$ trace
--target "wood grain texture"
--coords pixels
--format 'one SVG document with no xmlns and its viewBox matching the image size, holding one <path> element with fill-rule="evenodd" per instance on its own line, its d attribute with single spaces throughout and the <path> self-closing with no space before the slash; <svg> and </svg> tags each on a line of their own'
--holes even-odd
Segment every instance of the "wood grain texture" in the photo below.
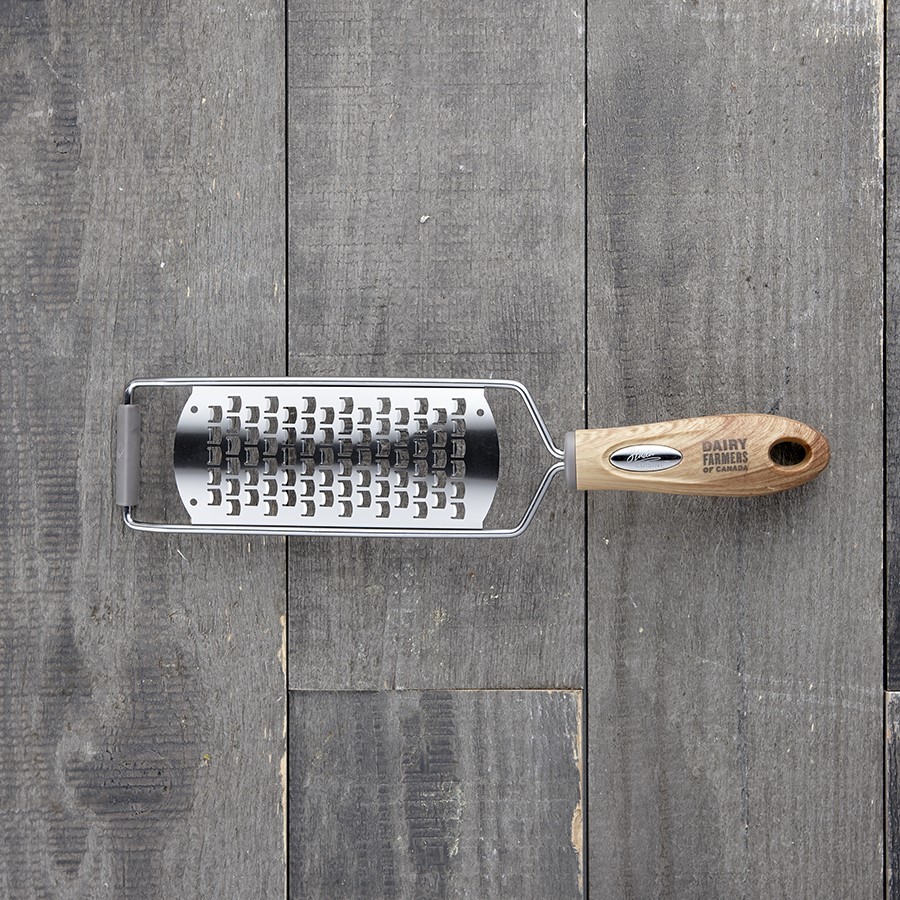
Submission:
<svg viewBox="0 0 900 900">
<path fill-rule="evenodd" d="M 802 423 L 778 416 L 758 414 L 733 414 L 685 419 L 616 428 L 579 430 L 575 432 L 574 445 L 577 488 L 581 490 L 628 490 L 677 494 L 742 497 L 770 494 L 804 484 L 822 472 L 830 460 L 827 439 L 819 432 Z M 653 455 L 653 450 L 641 452 L 641 447 L 661 446 L 676 451 L 682 457 L 672 467 L 659 470 L 630 470 L 622 466 L 639 465 Z M 784 444 L 795 445 L 798 458 L 796 464 L 780 465 L 772 454 L 772 449 Z"/>
<path fill-rule="evenodd" d="M 580 802 L 580 698 L 577 692 L 518 691 L 291 693 L 290 775 L 290 896 L 314 900 L 463 897 L 580 898 L 581 807 Z"/>
<path fill-rule="evenodd" d="M 285 887 L 281 768 L 285 695 L 281 661 L 284 542 L 153 536 L 126 532 L 113 502 L 114 418 L 123 387 L 134 375 L 253 373 L 283 366 L 283 11 L 277 3 L 254 0 L 223 6 L 91 1 L 0 3 L 0 337 L 5 365 L 0 381 L 0 456 L 7 467 L 0 518 L 0 896 L 20 898 L 282 897 Z"/>
<path fill-rule="evenodd" d="M 592 897 L 873 897 L 881 895 L 881 413 L 880 409 L 881 217 L 879 92 L 881 25 L 877 4 L 614 4 L 596 1 L 588 12 L 589 421 L 610 426 L 732 409 L 782 413 L 820 428 L 831 442 L 832 464 L 820 478 L 795 491 L 763 499 L 721 500 L 630 494 L 596 495 L 589 500 L 589 625 L 590 869 Z"/>
<path fill-rule="evenodd" d="M 885 692 L 885 863 L 885 900 L 897 900 L 900 896 L 900 801 L 900 721 L 900 692 Z"/>
<path fill-rule="evenodd" d="M 515 377 L 530 387 L 559 441 L 566 430 L 583 424 L 583 45 L 581 10 L 566 2 L 423 2 L 411 6 L 380 0 L 289 4 L 289 115 L 290 375 L 431 377 L 442 376 Z M 290 541 L 290 687 L 304 689 L 362 689 L 392 687 L 574 687 L 583 682 L 583 504 L 557 484 L 527 535 L 516 542 Z M 525 467 L 524 449 L 507 442 L 500 453 Z"/>
<path fill-rule="evenodd" d="M 886 493 L 886 649 L 886 685 L 889 690 L 900 690 L 900 528 L 897 523 L 900 512 L 900 468 L 896 463 L 900 455 L 900 204 L 900 84 L 900 14 L 895 3 L 886 7 L 886 49 L 885 110 L 886 122 L 885 145 L 885 256 L 886 260 L 885 309 L 885 440 L 887 465 L 885 471 Z"/>
</svg>

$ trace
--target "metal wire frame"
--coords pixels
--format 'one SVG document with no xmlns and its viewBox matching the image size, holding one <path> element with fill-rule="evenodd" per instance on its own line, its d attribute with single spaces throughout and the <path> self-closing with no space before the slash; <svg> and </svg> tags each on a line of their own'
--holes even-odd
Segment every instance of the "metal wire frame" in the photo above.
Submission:
<svg viewBox="0 0 900 900">
<path fill-rule="evenodd" d="M 123 506 L 123 521 L 133 530 L 164 533 L 245 534 L 368 537 L 512 538 L 521 535 L 531 522 L 554 477 L 564 470 L 564 454 L 556 445 L 530 393 L 520 382 L 512 380 L 448 379 L 397 379 L 283 378 L 185 378 L 135 379 L 128 384 L 124 393 L 124 404 L 132 404 L 136 389 L 175 386 L 191 387 L 198 385 L 233 387 L 247 386 L 360 387 L 385 386 L 458 388 L 504 389 L 514 391 L 522 398 L 549 454 L 557 460 L 546 472 L 521 520 L 515 527 L 504 529 L 410 529 L 298 526 L 231 526 L 183 525 L 142 521 L 134 517 L 133 507 Z"/>
</svg>

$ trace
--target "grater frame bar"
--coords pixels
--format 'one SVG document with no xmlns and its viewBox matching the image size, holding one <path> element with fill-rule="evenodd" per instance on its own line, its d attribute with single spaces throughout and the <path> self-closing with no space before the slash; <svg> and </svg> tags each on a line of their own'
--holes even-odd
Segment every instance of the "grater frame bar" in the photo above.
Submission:
<svg viewBox="0 0 900 900">
<path fill-rule="evenodd" d="M 135 517 L 133 505 L 122 505 L 123 522 L 133 530 L 172 534 L 252 534 L 290 536 L 400 537 L 413 538 L 474 538 L 517 537 L 527 529 L 553 479 L 564 470 L 564 453 L 556 445 L 533 399 L 525 386 L 518 381 L 502 379 L 399 379 L 381 378 L 359 379 L 327 378 L 180 378 L 133 379 L 124 391 L 124 406 L 133 405 L 135 392 L 142 388 L 210 386 L 233 387 L 292 387 L 301 385 L 313 389 L 317 387 L 390 387 L 499 390 L 513 391 L 523 400 L 539 433 L 545 448 L 556 461 L 547 469 L 521 520 L 516 526 L 504 529 L 394 528 L 319 526 L 214 525 L 176 524 L 144 521 Z M 120 460 L 125 471 L 134 471 L 135 459 Z M 131 445 L 131 452 L 139 452 L 139 441 Z"/>
</svg>

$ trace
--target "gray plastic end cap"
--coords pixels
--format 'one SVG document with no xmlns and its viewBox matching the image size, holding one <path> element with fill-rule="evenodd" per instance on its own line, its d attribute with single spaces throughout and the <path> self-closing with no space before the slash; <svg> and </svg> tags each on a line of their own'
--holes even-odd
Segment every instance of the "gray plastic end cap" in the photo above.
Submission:
<svg viewBox="0 0 900 900">
<path fill-rule="evenodd" d="M 573 490 L 577 489 L 576 470 L 575 437 L 575 431 L 565 433 L 564 452 L 564 468 L 567 486 Z"/>
<path fill-rule="evenodd" d="M 116 505 L 128 507 L 137 505 L 139 499 L 140 481 L 140 408 L 131 404 L 123 404 L 118 407 L 117 414 L 116 469 Z"/>
</svg>

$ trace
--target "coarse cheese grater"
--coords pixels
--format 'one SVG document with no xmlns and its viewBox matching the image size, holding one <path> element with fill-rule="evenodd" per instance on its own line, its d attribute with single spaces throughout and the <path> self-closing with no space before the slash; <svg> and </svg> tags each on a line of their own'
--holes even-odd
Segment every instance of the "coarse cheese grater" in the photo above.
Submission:
<svg viewBox="0 0 900 900">
<path fill-rule="evenodd" d="M 118 411 L 116 500 L 129 527 L 145 531 L 423 537 L 513 537 L 525 531 L 555 476 L 563 471 L 570 488 L 616 489 L 719 496 L 748 496 L 773 493 L 804 483 L 819 474 L 829 462 L 828 442 L 808 425 L 777 416 L 750 414 L 712 416 L 635 426 L 568 432 L 562 450 L 555 444 L 529 392 L 518 382 L 505 380 L 395 379 L 240 379 L 139 379 L 130 383 Z M 551 460 L 520 514 L 506 527 L 484 527 L 500 481 L 502 439 L 488 396 L 512 398 L 524 408 Z M 141 409 L 136 394 L 151 390 L 187 394 L 175 424 L 171 471 L 188 522 L 139 519 L 142 462 Z"/>
</svg>

